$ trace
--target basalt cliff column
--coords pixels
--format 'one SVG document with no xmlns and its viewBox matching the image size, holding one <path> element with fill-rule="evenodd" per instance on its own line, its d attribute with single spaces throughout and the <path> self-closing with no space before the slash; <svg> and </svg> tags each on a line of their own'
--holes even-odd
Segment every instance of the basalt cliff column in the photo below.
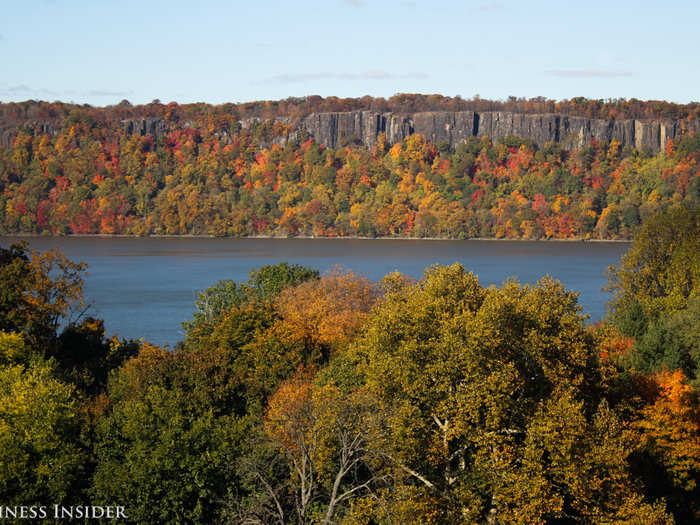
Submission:
<svg viewBox="0 0 700 525">
<path fill-rule="evenodd" d="M 623 146 L 657 153 L 665 146 L 667 139 L 673 139 L 685 132 L 700 129 L 700 122 L 675 121 L 671 119 L 645 120 L 608 120 L 551 114 L 522 114 L 507 112 L 475 112 L 469 111 L 451 112 L 439 111 L 408 114 L 382 113 L 370 111 L 352 111 L 354 112 L 315 113 L 301 120 L 300 127 L 306 130 L 319 142 L 332 148 L 345 143 L 352 138 L 361 141 L 366 147 L 373 147 L 380 133 L 384 133 L 389 143 L 393 144 L 414 133 L 418 133 L 435 143 L 445 142 L 453 147 L 471 137 L 487 136 L 493 140 L 512 135 L 532 140 L 539 148 L 548 142 L 557 142 L 567 149 L 584 147 L 594 142 L 605 143 L 615 140 Z"/>
</svg>

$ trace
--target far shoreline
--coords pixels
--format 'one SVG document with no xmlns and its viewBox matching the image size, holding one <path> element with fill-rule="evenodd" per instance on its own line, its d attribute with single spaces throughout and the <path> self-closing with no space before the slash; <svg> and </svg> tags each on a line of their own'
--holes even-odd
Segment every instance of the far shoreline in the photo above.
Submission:
<svg viewBox="0 0 700 525">
<path fill-rule="evenodd" d="M 41 238 L 50 239 L 73 238 L 107 238 L 152 239 L 176 239 L 180 238 L 193 239 L 214 239 L 243 240 L 248 239 L 297 240 L 377 240 L 400 241 L 444 241 L 457 242 L 474 241 L 505 242 L 541 242 L 548 243 L 552 242 L 575 243 L 631 243 L 632 239 L 605 239 L 571 238 L 562 239 L 558 238 L 506 238 L 484 237 L 473 237 L 462 239 L 447 237 L 418 237 L 384 236 L 371 237 L 363 236 L 319 236 L 297 235 L 293 236 L 261 235 L 237 237 L 233 236 L 222 236 L 203 234 L 150 234 L 146 235 L 124 234 L 67 234 L 63 235 L 28 233 L 14 233 L 10 234 L 0 234 L 0 238 Z"/>
</svg>

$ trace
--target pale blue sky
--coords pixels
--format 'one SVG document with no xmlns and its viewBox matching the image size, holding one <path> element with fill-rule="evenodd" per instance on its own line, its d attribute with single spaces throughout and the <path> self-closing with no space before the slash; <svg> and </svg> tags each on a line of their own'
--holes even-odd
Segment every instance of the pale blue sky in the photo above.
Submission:
<svg viewBox="0 0 700 525">
<path fill-rule="evenodd" d="M 157 98 L 164 102 L 238 102 L 309 95 L 356 97 L 366 95 L 387 97 L 399 92 L 444 94 L 499 99 L 515 96 L 663 99 L 683 103 L 700 100 L 700 1 L 591 0 L 574 2 L 512 1 L 336 0 L 314 1 L 170 1 L 94 0 L 89 1 L 29 0 L 0 2 L 0 101 L 59 100 L 103 106 L 128 98 L 133 103 L 145 103 Z"/>
</svg>

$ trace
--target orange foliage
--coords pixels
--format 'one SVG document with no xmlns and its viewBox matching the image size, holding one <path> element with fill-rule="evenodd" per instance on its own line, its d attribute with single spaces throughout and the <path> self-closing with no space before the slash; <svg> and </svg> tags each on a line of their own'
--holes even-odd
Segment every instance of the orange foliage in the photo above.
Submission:
<svg viewBox="0 0 700 525">
<path fill-rule="evenodd" d="M 308 371 L 299 371 L 293 378 L 282 383 L 270 400 L 265 416 L 264 424 L 267 434 L 277 441 L 283 450 L 294 455 L 305 452 L 314 440 L 310 434 L 314 432 L 314 419 L 312 399 L 312 374 Z"/>
<path fill-rule="evenodd" d="M 655 402 L 643 409 L 641 419 L 636 422 L 636 428 L 641 432 L 644 443 L 654 455 L 658 456 L 672 475 L 674 483 L 687 490 L 695 489 L 697 483 L 696 476 L 700 468 L 700 409 L 692 387 L 688 384 L 685 376 L 681 370 L 671 372 L 665 371 L 657 375 L 654 379 L 658 388 L 658 396 Z"/>
<path fill-rule="evenodd" d="M 318 281 L 309 281 L 282 291 L 276 301 L 276 307 L 292 337 L 314 346 L 320 345 L 333 346 L 347 339 L 357 328 L 376 300 L 378 292 L 370 281 L 351 272 L 344 272 L 336 267 L 331 273 L 323 277 Z"/>
</svg>

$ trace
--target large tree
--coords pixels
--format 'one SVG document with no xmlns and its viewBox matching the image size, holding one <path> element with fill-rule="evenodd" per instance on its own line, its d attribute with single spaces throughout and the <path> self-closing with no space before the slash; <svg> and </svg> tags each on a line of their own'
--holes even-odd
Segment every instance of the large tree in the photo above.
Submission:
<svg viewBox="0 0 700 525">
<path fill-rule="evenodd" d="M 532 287 L 510 282 L 499 288 L 483 288 L 472 274 L 457 266 L 431 268 L 419 283 L 407 285 L 399 276 L 389 277 L 387 299 L 377 308 L 348 354 L 385 420 L 385 434 L 374 442 L 375 452 L 388 460 L 398 489 L 376 513 L 400 521 L 440 522 L 541 523 L 557 521 L 670 523 L 661 502 L 647 501 L 638 489 L 627 460 L 635 442 L 625 430 L 621 414 L 605 399 L 598 345 L 585 326 L 576 295 L 549 278 Z M 408 500 L 396 495 L 410 493 Z"/>
</svg>

